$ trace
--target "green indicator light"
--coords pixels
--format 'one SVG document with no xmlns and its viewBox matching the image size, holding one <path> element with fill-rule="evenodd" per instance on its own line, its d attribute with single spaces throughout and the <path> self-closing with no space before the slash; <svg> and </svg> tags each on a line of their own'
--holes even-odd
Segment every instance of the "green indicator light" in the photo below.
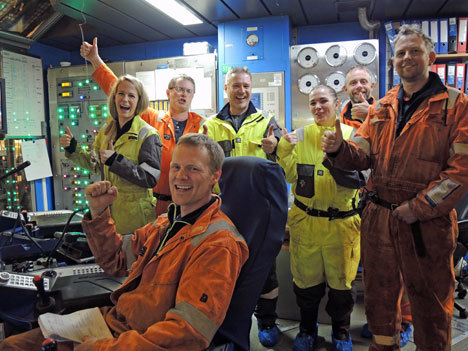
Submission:
<svg viewBox="0 0 468 351">
<path fill-rule="evenodd" d="M 7 192 L 8 195 L 11 195 L 11 192 Z"/>
<path fill-rule="evenodd" d="M 86 151 L 87 150 L 87 146 L 85 145 L 83 145 L 81 146 L 82 150 Z"/>
<path fill-rule="evenodd" d="M 83 139 L 87 138 L 86 137 L 86 134 L 82 134 L 81 137 Z"/>
<path fill-rule="evenodd" d="M 95 106 L 90 106 L 89 109 L 91 111 L 95 111 Z"/>
<path fill-rule="evenodd" d="M 10 183 L 9 179 L 8 181 L 7 179 L 6 183 Z"/>
<path fill-rule="evenodd" d="M 8 198 L 7 201 L 11 202 L 11 198 Z"/>
<path fill-rule="evenodd" d="M 95 90 L 95 91 L 99 89 L 99 87 L 97 86 L 93 86 L 93 90 Z"/>
<path fill-rule="evenodd" d="M 93 113 L 91 113 L 90 116 L 90 118 L 94 118 L 97 116 Z"/>
<path fill-rule="evenodd" d="M 103 107 L 102 105 L 102 110 L 108 110 L 108 108 L 105 104 Z"/>
<path fill-rule="evenodd" d="M 89 181 L 84 181 L 84 184 L 87 185 L 89 184 Z"/>
<path fill-rule="evenodd" d="M 62 135 L 66 132 L 63 130 L 59 130 L 59 134 Z"/>
<path fill-rule="evenodd" d="M 76 122 L 73 121 L 71 124 L 72 126 L 76 126 L 77 125 Z"/>
<path fill-rule="evenodd" d="M 94 125 L 97 125 L 95 126 L 99 125 L 99 122 L 98 121 L 94 121 Z"/>
<path fill-rule="evenodd" d="M 83 174 L 85 174 L 85 175 L 89 173 L 89 171 L 87 170 L 83 170 Z"/>
<path fill-rule="evenodd" d="M 19 200 L 16 198 L 14 198 L 15 203 L 17 201 Z"/>
<path fill-rule="evenodd" d="M 85 204 L 89 204 L 88 199 L 87 201 L 86 199 Z"/>
<path fill-rule="evenodd" d="M 1 7 L 2 9 L 5 8 L 5 4 L 1 4 Z"/>
<path fill-rule="evenodd" d="M 76 117 L 76 114 L 70 114 L 70 118 L 73 119 L 77 118 Z"/>
<path fill-rule="evenodd" d="M 58 113 L 63 113 L 64 111 L 64 109 L 63 108 L 59 108 L 57 109 Z"/>
<path fill-rule="evenodd" d="M 62 120 L 64 119 L 64 115 L 58 115 L 58 117 L 61 121 Z"/>
<path fill-rule="evenodd" d="M 69 110 L 71 112 L 76 112 L 76 109 L 74 107 L 70 107 Z"/>
<path fill-rule="evenodd" d="M 108 113 L 103 113 L 103 117 L 108 117 Z"/>
<path fill-rule="evenodd" d="M 81 87 L 83 86 L 83 83 L 82 82 L 78 82 L 78 86 Z"/>
<path fill-rule="evenodd" d="M 17 149 L 14 147 L 12 147 L 12 151 L 15 151 Z"/>
<path fill-rule="evenodd" d="M 76 167 L 76 171 L 79 171 L 81 168 L 80 167 Z"/>
<path fill-rule="evenodd" d="M 60 150 L 63 151 L 64 151 L 64 147 L 60 147 Z"/>
<path fill-rule="evenodd" d="M 88 80 L 87 78 L 85 81 L 86 84 L 89 84 L 90 82 L 89 78 Z"/>
</svg>

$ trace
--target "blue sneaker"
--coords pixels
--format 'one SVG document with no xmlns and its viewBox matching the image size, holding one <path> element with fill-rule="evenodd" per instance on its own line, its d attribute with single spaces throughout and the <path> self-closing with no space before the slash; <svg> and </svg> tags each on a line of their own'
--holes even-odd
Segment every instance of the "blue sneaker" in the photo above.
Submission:
<svg viewBox="0 0 468 351">
<path fill-rule="evenodd" d="M 260 324 L 258 322 L 258 337 L 261 344 L 266 347 L 272 347 L 277 344 L 278 340 L 278 333 L 279 331 L 276 325 L 263 329 L 260 328 Z"/>
<path fill-rule="evenodd" d="M 408 342 L 409 341 L 412 334 L 412 329 L 413 329 L 411 324 L 402 324 L 402 329 L 403 329 L 400 333 L 400 347 L 403 348 Z"/>
<path fill-rule="evenodd" d="M 333 331 L 332 333 L 332 342 L 333 346 L 332 350 L 335 351 L 352 351 L 352 340 L 350 334 L 348 337 L 348 341 L 336 339 L 333 336 Z"/>
<path fill-rule="evenodd" d="M 317 340 L 317 329 L 314 334 L 315 335 L 310 335 L 306 333 L 300 332 L 297 334 L 293 344 L 293 351 L 312 351 Z"/>
</svg>

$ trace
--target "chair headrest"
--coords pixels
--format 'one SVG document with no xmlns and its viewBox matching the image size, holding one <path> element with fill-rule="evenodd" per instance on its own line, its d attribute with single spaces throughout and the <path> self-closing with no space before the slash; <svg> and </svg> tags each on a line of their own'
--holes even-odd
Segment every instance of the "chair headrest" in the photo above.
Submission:
<svg viewBox="0 0 468 351">
<path fill-rule="evenodd" d="M 244 238 L 249 248 L 249 257 L 243 267 L 237 280 L 231 302 L 224 321 L 213 340 L 213 344 L 232 343 L 235 350 L 249 350 L 249 337 L 251 322 L 251 317 L 267 276 L 280 250 L 287 220 L 287 191 L 284 173 L 281 167 L 275 163 L 261 158 L 244 156 L 227 158 L 224 162 L 219 183 L 222 201 L 222 209 L 235 225 Z"/>
<path fill-rule="evenodd" d="M 243 230 L 244 227 L 250 227 L 255 226 L 256 222 L 262 222 L 272 209 L 287 216 L 287 188 L 283 169 L 277 164 L 268 160 L 256 157 L 246 156 L 240 157 L 232 157 L 225 159 L 222 169 L 222 174 L 219 182 L 220 190 L 220 195 L 222 199 L 222 210 L 229 216 L 245 239 L 250 248 L 251 243 L 250 230 Z M 283 222 L 284 217 L 280 217 L 275 220 L 273 217 L 271 225 L 284 230 L 285 226 Z"/>
</svg>

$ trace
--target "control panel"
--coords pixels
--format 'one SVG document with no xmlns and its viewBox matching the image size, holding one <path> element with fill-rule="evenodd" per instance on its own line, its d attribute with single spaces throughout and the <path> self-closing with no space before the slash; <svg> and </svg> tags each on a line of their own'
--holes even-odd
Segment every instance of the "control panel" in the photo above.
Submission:
<svg viewBox="0 0 468 351">
<path fill-rule="evenodd" d="M 100 180 L 100 174 L 94 173 L 89 169 L 85 169 L 75 164 L 65 157 L 65 151 L 59 144 L 60 136 L 66 133 L 67 126 L 78 143 L 77 147 L 87 151 L 91 151 L 95 136 L 104 124 L 109 115 L 106 95 L 88 73 L 86 66 L 67 67 L 48 69 L 50 120 L 55 198 L 55 205 L 57 209 L 75 210 L 86 206 L 84 191 L 85 187 L 95 181 Z M 109 65 L 116 75 L 121 75 L 123 71 L 123 63 L 115 63 Z"/>
<path fill-rule="evenodd" d="M 84 264 L 82 265 L 78 265 L 54 268 L 52 269 L 49 268 L 25 273 L 13 273 L 4 271 L 0 273 L 0 287 L 11 288 L 36 291 L 37 289 L 33 282 L 34 276 L 41 275 L 44 281 L 44 287 L 45 291 L 51 291 L 56 280 L 67 277 L 104 274 L 104 270 L 96 264 Z"/>
<path fill-rule="evenodd" d="M 19 289 L 36 291 L 37 289 L 33 282 L 34 276 L 5 272 L 0 272 L 0 287 L 14 288 Z M 45 291 L 50 291 L 51 285 L 48 277 L 44 277 L 44 287 Z"/>
</svg>

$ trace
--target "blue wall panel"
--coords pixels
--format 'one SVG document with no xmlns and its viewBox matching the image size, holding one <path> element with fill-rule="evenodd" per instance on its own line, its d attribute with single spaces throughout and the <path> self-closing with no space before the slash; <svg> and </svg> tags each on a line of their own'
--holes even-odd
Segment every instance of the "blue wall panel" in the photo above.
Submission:
<svg viewBox="0 0 468 351">
<path fill-rule="evenodd" d="M 58 49 L 48 45 L 46 45 L 36 42 L 31 47 L 28 51 L 28 54 L 42 58 L 43 69 L 47 69 L 51 66 L 54 67 L 58 67 L 60 66 L 59 62 L 64 61 L 71 61 L 71 54 L 69 51 Z"/>
<path fill-rule="evenodd" d="M 297 45 L 308 44 L 312 44 L 325 43 L 339 41 L 361 40 L 370 38 L 368 32 L 360 26 L 359 22 L 353 22 L 349 23 L 341 23 L 322 25 L 317 25 L 297 27 Z"/>
<path fill-rule="evenodd" d="M 179 56 L 183 56 L 183 44 L 186 43 L 207 41 L 215 50 L 217 47 L 217 36 L 207 36 L 205 37 L 201 37 L 185 39 L 179 39 L 162 41 L 146 43 L 142 43 L 102 48 L 99 48 L 99 55 L 105 60 L 110 60 L 111 62 L 122 61 L 130 61 Z M 79 47 L 77 50 L 72 52 L 71 55 L 72 64 L 75 65 L 84 64 L 84 60 L 79 53 Z"/>
<path fill-rule="evenodd" d="M 274 17 L 261 18 L 228 22 L 218 25 L 218 44 L 219 54 L 218 58 L 219 68 L 219 87 L 218 98 L 221 106 L 223 99 L 223 83 L 224 75 L 222 71 L 223 66 L 246 66 L 254 73 L 280 71 L 284 71 L 285 79 L 285 113 L 286 127 L 290 129 L 291 115 L 290 74 L 289 55 L 289 51 L 291 32 L 290 22 L 288 16 L 278 16 Z M 262 44 L 264 48 L 251 48 L 245 43 L 246 31 L 250 27 L 258 27 L 259 41 L 258 46 Z M 259 53 L 257 60 L 247 60 L 247 56 Z"/>
</svg>

